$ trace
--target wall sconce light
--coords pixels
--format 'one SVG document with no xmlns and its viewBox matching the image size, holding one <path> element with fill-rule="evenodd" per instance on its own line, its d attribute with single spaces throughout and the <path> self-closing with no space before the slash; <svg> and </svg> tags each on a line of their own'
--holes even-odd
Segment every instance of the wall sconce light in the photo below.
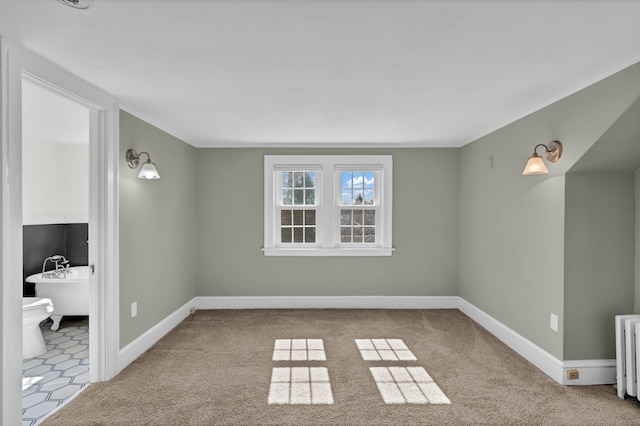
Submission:
<svg viewBox="0 0 640 426">
<path fill-rule="evenodd" d="M 133 169 L 137 168 L 140 163 L 140 159 L 139 157 L 143 154 L 147 154 L 148 160 L 142 164 L 141 170 L 138 175 L 138 178 L 143 179 L 159 179 L 160 177 L 155 165 L 155 163 L 151 162 L 150 155 L 146 152 L 142 152 L 138 154 L 135 150 L 129 149 L 126 153 L 126 160 L 129 167 Z"/>
<path fill-rule="evenodd" d="M 542 156 L 538 155 L 536 151 L 539 146 L 545 147 L 545 157 L 549 162 L 554 163 L 560 159 L 562 155 L 562 144 L 558 141 L 553 141 L 548 144 L 550 145 L 540 144 L 536 145 L 533 155 L 529 158 L 522 174 L 525 175 L 530 175 L 545 174 L 549 172 L 545 164 L 544 164 Z"/>
</svg>

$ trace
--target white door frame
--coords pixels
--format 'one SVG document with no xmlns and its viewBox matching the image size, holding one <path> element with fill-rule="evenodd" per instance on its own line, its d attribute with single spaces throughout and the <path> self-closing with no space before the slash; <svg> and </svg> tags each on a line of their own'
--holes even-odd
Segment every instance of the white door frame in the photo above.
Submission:
<svg viewBox="0 0 640 426">
<path fill-rule="evenodd" d="M 0 335 L 2 339 L 2 353 L 1 424 L 17 424 L 21 423 L 22 319 L 21 301 L 22 293 L 22 84 L 23 77 L 87 106 L 91 111 L 89 202 L 89 263 L 95 266 L 95 273 L 92 277 L 90 295 L 90 378 L 91 382 L 108 380 L 117 374 L 119 349 L 119 328 L 118 201 L 118 104 L 112 97 L 61 68 L 29 52 L 11 45 L 0 38 L 1 84 L 0 88 L 1 104 L 0 124 L 2 148 L 0 155 L 2 173 L 0 191 L 2 206 L 0 217 L 0 232 L 2 236 L 2 248 L 0 252 L 0 268 L 2 274 Z"/>
</svg>

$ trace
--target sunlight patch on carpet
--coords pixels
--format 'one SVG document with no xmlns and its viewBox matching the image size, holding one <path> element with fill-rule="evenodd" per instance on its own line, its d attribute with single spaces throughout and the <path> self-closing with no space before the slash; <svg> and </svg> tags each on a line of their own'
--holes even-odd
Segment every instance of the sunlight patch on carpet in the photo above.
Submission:
<svg viewBox="0 0 640 426">
<path fill-rule="evenodd" d="M 450 401 L 429 375 L 423 367 L 371 367 L 370 370 L 382 397 L 385 403 L 390 404 L 450 404 Z"/>
<path fill-rule="evenodd" d="M 334 404 L 327 368 L 321 367 L 279 367 L 272 369 L 272 374 L 268 400 L 268 404 Z"/>
<path fill-rule="evenodd" d="M 417 359 L 404 343 L 401 339 L 354 339 L 364 361 L 415 361 Z"/>
<path fill-rule="evenodd" d="M 326 358 L 322 339 L 276 339 L 274 349 L 272 361 L 326 361 Z"/>
</svg>

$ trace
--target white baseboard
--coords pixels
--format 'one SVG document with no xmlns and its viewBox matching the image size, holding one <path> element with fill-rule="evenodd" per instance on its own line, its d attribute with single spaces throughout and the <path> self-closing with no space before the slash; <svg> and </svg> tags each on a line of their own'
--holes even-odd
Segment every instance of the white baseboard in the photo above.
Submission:
<svg viewBox="0 0 640 426">
<path fill-rule="evenodd" d="M 616 359 L 605 359 L 599 360 L 584 360 L 566 361 L 562 362 L 564 371 L 562 384 L 567 385 L 586 385 L 609 384 L 616 383 Z M 572 380 L 567 379 L 566 372 L 569 370 L 578 370 L 580 379 Z"/>
<path fill-rule="evenodd" d="M 462 298 L 459 298 L 459 309 L 464 313 L 538 368 L 558 383 L 566 385 L 582 385 L 611 384 L 616 382 L 616 364 L 615 359 L 607 360 L 583 360 L 561 361 L 532 342 L 514 331 Z M 567 370 L 578 370 L 580 378 L 571 380 L 567 379 Z"/>
<path fill-rule="evenodd" d="M 468 316 L 491 333 L 508 346 L 526 359 L 556 381 L 562 384 L 562 362 L 527 339 L 517 333 L 500 322 L 460 297 L 459 309 Z"/>
<path fill-rule="evenodd" d="M 119 351 L 118 362 L 118 372 L 120 372 L 152 346 L 185 319 L 189 316 L 190 308 L 194 306 L 194 299 L 192 299 L 155 325 Z"/>
<path fill-rule="evenodd" d="M 261 297 L 231 297 L 195 297 L 195 305 L 197 309 L 324 309 L 451 309 L 458 309 L 459 296 L 330 296 L 293 296 L 273 297 L 269 296 Z"/>
<path fill-rule="evenodd" d="M 142 335 L 120 350 L 118 366 L 121 371 L 187 317 L 192 307 L 205 310 L 210 309 L 458 309 L 487 330 L 558 383 L 566 385 L 582 385 L 611 384 L 616 382 L 616 366 L 615 359 L 561 361 L 475 306 L 458 296 L 287 296 L 244 297 L 240 296 L 205 297 L 200 296 L 192 299 Z M 568 380 L 566 371 L 576 369 L 579 373 L 579 379 Z"/>
</svg>

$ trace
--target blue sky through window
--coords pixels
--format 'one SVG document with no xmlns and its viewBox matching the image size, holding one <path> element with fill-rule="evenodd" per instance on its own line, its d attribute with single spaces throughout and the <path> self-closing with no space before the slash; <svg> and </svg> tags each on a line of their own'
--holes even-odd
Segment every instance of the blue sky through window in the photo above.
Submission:
<svg viewBox="0 0 640 426">
<path fill-rule="evenodd" d="M 375 172 L 363 171 L 354 172 L 350 171 L 348 172 L 341 172 L 341 183 L 342 189 L 341 193 L 342 205 L 352 205 L 357 204 L 374 205 Z"/>
</svg>

